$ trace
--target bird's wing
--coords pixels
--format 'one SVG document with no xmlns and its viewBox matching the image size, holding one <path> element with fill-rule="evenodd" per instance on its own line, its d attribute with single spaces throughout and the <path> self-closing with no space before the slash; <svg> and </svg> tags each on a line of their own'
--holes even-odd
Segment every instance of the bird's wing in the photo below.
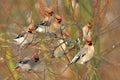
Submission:
<svg viewBox="0 0 120 80">
<path fill-rule="evenodd" d="M 30 58 L 26 57 L 24 59 L 20 59 L 20 60 L 17 64 L 15 68 L 15 69 L 24 65 L 25 64 L 27 64 L 30 60 Z"/>
<path fill-rule="evenodd" d="M 77 54 L 82 55 L 86 54 L 88 52 L 88 48 L 85 47 L 81 49 Z"/>
<path fill-rule="evenodd" d="M 66 26 L 62 25 L 60 27 L 62 30 L 66 28 L 64 27 Z"/>
<path fill-rule="evenodd" d="M 70 62 L 70 64 L 71 64 L 78 61 L 80 58 L 88 52 L 88 48 L 82 48 L 74 57 Z"/>
<path fill-rule="evenodd" d="M 35 30 L 39 27 L 44 27 L 44 24 L 46 23 L 41 23 L 34 25 L 35 29 Z"/>
<path fill-rule="evenodd" d="M 22 34 L 18 34 L 18 35 L 15 39 L 19 38 L 24 37 L 25 33 L 20 33 Z"/>
<path fill-rule="evenodd" d="M 21 59 L 22 64 L 24 64 L 28 63 L 31 59 L 32 58 L 25 57 L 22 61 Z"/>
</svg>

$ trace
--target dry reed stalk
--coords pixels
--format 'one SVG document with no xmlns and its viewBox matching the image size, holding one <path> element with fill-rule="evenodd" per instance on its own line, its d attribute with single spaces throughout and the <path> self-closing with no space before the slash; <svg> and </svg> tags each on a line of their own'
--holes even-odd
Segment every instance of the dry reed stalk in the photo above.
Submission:
<svg viewBox="0 0 120 80">
<path fill-rule="evenodd" d="M 58 3 L 59 5 L 58 0 L 55 0 L 56 4 L 56 10 L 59 15 L 59 9 L 58 5 Z"/>
<path fill-rule="evenodd" d="M 114 9 L 112 4 L 111 0 L 107 0 L 108 7 L 110 7 L 110 9 L 115 13 L 113 14 L 118 15 L 117 11 Z"/>
<path fill-rule="evenodd" d="M 71 0 L 68 0 L 70 9 L 71 9 L 71 12 L 74 20 L 76 20 L 75 17 L 75 11 L 72 5 L 72 4 Z"/>
<path fill-rule="evenodd" d="M 19 68 L 17 69 L 15 69 L 10 75 L 9 73 L 9 77 L 8 75 L 5 79 L 2 80 L 8 80 L 12 77 L 16 80 L 14 77 L 14 75 L 21 69 Z"/>
<path fill-rule="evenodd" d="M 45 13 L 43 4 L 42 0 L 39 0 L 39 6 L 40 6 L 38 10 L 40 11 L 38 11 L 40 15 L 41 13 L 41 17 L 44 16 Z"/>
<path fill-rule="evenodd" d="M 34 75 L 35 79 L 35 80 L 39 80 L 42 79 L 39 75 L 39 74 L 34 71 L 30 71 L 30 73 Z"/>
<path fill-rule="evenodd" d="M 105 15 L 108 3 L 105 1 L 99 1 L 99 7 L 98 11 L 99 9 L 98 14 L 97 20 L 98 18 L 97 23 L 98 25 L 99 23 L 99 28 L 101 26 L 104 20 Z"/>
</svg>

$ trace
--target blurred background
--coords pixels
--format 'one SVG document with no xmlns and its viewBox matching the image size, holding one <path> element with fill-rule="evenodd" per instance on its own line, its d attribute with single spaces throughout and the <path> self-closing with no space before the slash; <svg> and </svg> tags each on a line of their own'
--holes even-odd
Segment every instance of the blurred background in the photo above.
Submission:
<svg viewBox="0 0 120 80">
<path fill-rule="evenodd" d="M 106 80 L 120 80 L 120 62 L 119 64 L 120 58 L 120 26 L 120 12 L 119 5 L 120 1 L 118 0 L 0 0 L 0 67 L 0 80 L 54 80 Z M 74 64 L 69 67 L 64 73 L 60 73 L 64 68 L 68 61 L 65 56 L 62 58 L 52 58 L 46 57 L 44 61 L 38 65 L 34 68 L 38 71 L 34 72 L 15 72 L 14 69 L 16 65 L 16 64 L 19 60 L 19 58 L 15 55 L 19 53 L 18 49 L 20 48 L 15 44 L 12 41 L 17 35 L 18 34 L 33 21 L 35 23 L 39 23 L 44 14 L 45 7 L 53 9 L 54 12 L 62 17 L 63 23 L 66 26 L 67 30 L 70 34 L 70 39 L 75 40 L 77 36 L 82 36 L 81 32 L 81 28 L 86 24 L 89 22 L 93 22 L 92 35 L 93 41 L 95 48 L 95 56 L 88 63 L 84 65 Z M 42 36 L 42 34 L 39 34 L 39 43 L 36 45 L 32 47 L 28 47 L 21 50 L 19 51 L 22 53 L 22 57 L 28 56 L 33 54 L 34 53 L 41 51 L 41 53 L 40 57 L 42 57 L 46 55 L 47 54 L 49 49 L 41 40 L 44 41 L 45 36 Z M 70 60 L 73 58 L 77 51 L 76 49 L 67 54 Z"/>
</svg>

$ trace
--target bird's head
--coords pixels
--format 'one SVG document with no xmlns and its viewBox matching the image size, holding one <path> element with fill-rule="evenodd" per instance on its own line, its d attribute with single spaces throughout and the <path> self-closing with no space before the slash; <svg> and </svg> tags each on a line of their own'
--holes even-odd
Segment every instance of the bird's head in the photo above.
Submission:
<svg viewBox="0 0 120 80">
<path fill-rule="evenodd" d="M 40 59 L 38 55 L 34 55 L 33 54 L 32 59 L 34 62 L 38 62 Z"/>
<path fill-rule="evenodd" d="M 87 38 L 86 41 L 86 42 L 88 45 L 92 45 L 92 39 L 91 38 Z"/>
<path fill-rule="evenodd" d="M 52 16 L 54 13 L 52 9 L 48 8 L 46 8 L 45 11 L 46 15 Z"/>
<path fill-rule="evenodd" d="M 55 22 L 57 23 L 61 23 L 62 19 L 59 15 L 56 15 L 55 18 Z"/>
<path fill-rule="evenodd" d="M 26 30 L 30 33 L 34 33 L 33 32 L 35 29 L 34 24 L 30 24 L 28 27 L 28 30 Z"/>
<path fill-rule="evenodd" d="M 90 30 L 91 29 L 93 24 L 90 22 L 87 24 L 87 26 Z"/>
</svg>

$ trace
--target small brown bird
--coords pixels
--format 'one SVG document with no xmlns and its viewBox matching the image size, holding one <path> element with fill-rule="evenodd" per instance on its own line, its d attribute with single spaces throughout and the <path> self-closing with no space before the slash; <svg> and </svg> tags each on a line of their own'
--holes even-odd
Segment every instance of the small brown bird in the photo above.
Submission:
<svg viewBox="0 0 120 80">
<path fill-rule="evenodd" d="M 43 22 L 35 25 L 35 30 L 40 33 L 44 33 L 49 32 L 49 28 L 52 23 L 54 18 L 53 15 L 54 13 L 52 9 L 48 8 L 45 9 L 45 14 L 43 18 L 40 20 Z"/>
<path fill-rule="evenodd" d="M 52 9 L 48 8 L 46 8 L 45 11 L 45 15 L 42 19 L 42 23 L 44 23 L 48 26 L 50 26 L 51 22 L 52 22 L 54 17 L 53 16 L 54 13 Z"/>
<path fill-rule="evenodd" d="M 17 44 L 20 45 L 21 48 L 22 46 L 30 44 L 33 40 L 34 36 L 33 31 L 34 33 L 34 25 L 32 24 L 30 24 L 27 29 L 20 34 L 14 39 L 12 40 L 16 41 Z"/>
<path fill-rule="evenodd" d="M 91 39 L 91 35 L 92 31 L 91 33 L 92 23 L 89 22 L 89 23 L 82 28 L 83 34 L 83 42 L 85 42 L 85 41 L 89 36 Z"/>
<path fill-rule="evenodd" d="M 64 36 L 64 38 L 63 40 L 62 38 L 57 40 L 57 44 L 54 46 L 58 46 L 56 47 L 55 48 L 53 54 L 54 56 L 58 58 L 59 57 L 61 57 L 65 54 L 67 46 L 66 47 L 67 42 L 64 40 L 65 38 L 69 37 L 69 33 L 66 32 L 63 36 Z"/>
<path fill-rule="evenodd" d="M 25 71 L 29 71 L 33 69 L 35 67 L 33 66 L 37 66 L 36 65 L 40 60 L 38 55 L 37 54 L 33 55 L 30 59 L 30 57 L 25 57 L 24 59 L 20 60 L 17 66 L 16 65 L 16 69 L 19 68 L 20 68 Z"/>
<path fill-rule="evenodd" d="M 71 61 L 70 64 L 74 63 L 75 62 L 79 64 L 83 64 L 89 61 L 94 55 L 94 46 L 93 46 L 91 38 L 88 38 L 86 41 L 86 43 L 83 48 L 79 51 Z"/>
<path fill-rule="evenodd" d="M 60 30 L 60 29 L 62 25 L 61 26 L 62 18 L 60 16 L 56 15 L 54 18 L 54 19 L 50 27 L 49 26 L 49 31 L 50 33 L 54 33 L 58 30 Z"/>
</svg>

